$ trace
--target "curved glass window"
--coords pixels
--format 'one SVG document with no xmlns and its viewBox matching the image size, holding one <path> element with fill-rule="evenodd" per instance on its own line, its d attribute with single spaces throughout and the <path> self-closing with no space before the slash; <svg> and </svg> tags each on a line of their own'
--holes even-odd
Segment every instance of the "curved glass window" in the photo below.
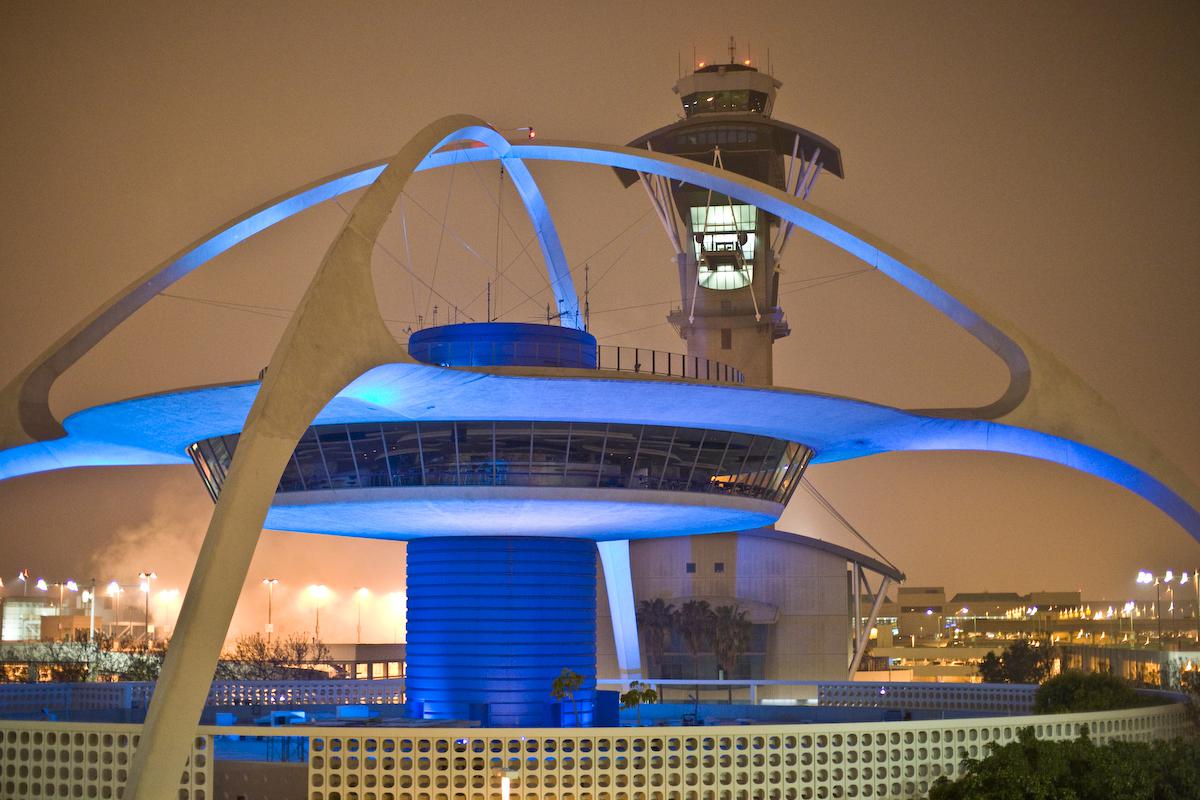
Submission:
<svg viewBox="0 0 1200 800">
<path fill-rule="evenodd" d="M 811 449 L 799 443 L 720 430 L 625 424 L 512 421 L 461 421 L 334 424 L 310 427 L 299 442 L 279 482 L 277 493 L 380 487 L 439 486 L 488 486 L 638 489 L 719 493 L 787 503 L 812 455 Z M 218 497 L 237 446 L 238 434 L 208 438 L 187 448 L 214 500 Z"/>
</svg>

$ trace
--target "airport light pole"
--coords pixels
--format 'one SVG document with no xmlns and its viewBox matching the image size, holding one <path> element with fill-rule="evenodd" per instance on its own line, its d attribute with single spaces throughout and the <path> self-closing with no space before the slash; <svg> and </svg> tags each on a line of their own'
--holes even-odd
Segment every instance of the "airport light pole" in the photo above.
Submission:
<svg viewBox="0 0 1200 800">
<path fill-rule="evenodd" d="M 329 594 L 329 588 L 322 584 L 316 584 L 310 586 L 308 590 L 312 594 L 316 601 L 315 610 L 315 619 L 314 642 L 315 643 L 320 641 L 320 612 L 322 604 L 325 599 Z"/>
<path fill-rule="evenodd" d="M 361 644 L 362 603 L 365 597 L 369 595 L 369 591 L 366 587 L 361 587 L 356 590 L 355 594 L 357 615 L 356 636 L 356 643 Z"/>
<path fill-rule="evenodd" d="M 266 629 L 267 641 L 270 644 L 273 632 L 273 587 L 279 583 L 278 579 L 270 578 L 263 578 L 262 583 L 267 587 L 268 599 L 268 616 Z"/>
<path fill-rule="evenodd" d="M 114 580 L 109 583 L 106 588 L 106 594 L 114 599 L 114 626 L 117 632 L 113 639 L 119 638 L 120 618 L 120 596 L 123 590 L 119 583 Z"/>
<path fill-rule="evenodd" d="M 157 575 L 152 571 L 143 571 L 138 574 L 140 590 L 144 593 L 145 603 L 145 637 L 147 648 L 149 647 L 151 634 L 149 622 L 150 618 L 150 605 L 151 581 L 157 579 Z"/>
</svg>

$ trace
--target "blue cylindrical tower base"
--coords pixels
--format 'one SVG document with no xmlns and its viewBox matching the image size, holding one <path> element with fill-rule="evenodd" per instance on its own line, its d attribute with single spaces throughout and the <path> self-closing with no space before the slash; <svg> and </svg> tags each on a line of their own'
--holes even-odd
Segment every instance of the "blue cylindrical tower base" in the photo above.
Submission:
<svg viewBox="0 0 1200 800">
<path fill-rule="evenodd" d="M 487 724 L 501 726 L 551 726 L 552 683 L 566 667 L 584 678 L 573 703 L 566 702 L 562 710 L 581 724 L 589 723 L 595 695 L 596 547 L 590 540 L 530 537 L 432 537 L 408 542 L 408 600 L 406 692 L 411 708 L 427 719 L 462 719 L 486 717 Z"/>
</svg>

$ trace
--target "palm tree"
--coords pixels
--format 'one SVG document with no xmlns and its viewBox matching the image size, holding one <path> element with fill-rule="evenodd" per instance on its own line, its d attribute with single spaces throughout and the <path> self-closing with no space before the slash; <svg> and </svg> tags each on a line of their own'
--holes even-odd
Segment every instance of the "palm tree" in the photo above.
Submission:
<svg viewBox="0 0 1200 800">
<path fill-rule="evenodd" d="M 713 651 L 726 679 L 731 679 L 741 658 L 748 649 L 753 625 L 747 618 L 747 612 L 739 607 L 728 605 L 718 606 L 714 611 L 712 634 Z"/>
<path fill-rule="evenodd" d="M 583 684 L 583 676 L 564 666 L 559 676 L 554 679 L 551 690 L 551 696 L 560 701 L 568 700 L 571 702 L 572 714 L 575 726 L 581 726 L 575 694 Z"/>
<path fill-rule="evenodd" d="M 708 602 L 704 600 L 688 600 L 675 615 L 675 626 L 682 635 L 693 658 L 694 672 L 698 678 L 700 653 L 707 651 L 710 646 L 713 622 L 713 612 Z"/>
<path fill-rule="evenodd" d="M 675 610 L 673 605 L 659 598 L 651 600 L 642 600 L 637 611 L 637 623 L 645 643 L 647 655 L 647 675 L 656 675 L 661 677 L 661 663 L 665 647 L 666 640 L 672 629 L 674 620 Z M 652 674 L 652 664 L 656 669 Z"/>
</svg>

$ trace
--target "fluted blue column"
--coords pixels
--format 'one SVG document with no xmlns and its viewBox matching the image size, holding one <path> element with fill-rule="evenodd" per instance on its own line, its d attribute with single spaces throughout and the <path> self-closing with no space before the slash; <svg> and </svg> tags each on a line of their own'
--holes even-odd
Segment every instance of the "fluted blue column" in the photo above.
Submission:
<svg viewBox="0 0 1200 800">
<path fill-rule="evenodd" d="M 584 677 L 583 684 L 574 697 L 584 723 L 591 717 L 595 688 L 596 549 L 590 540 L 530 537 L 434 537 L 408 542 L 407 696 L 410 702 L 419 703 L 425 719 L 462 719 L 470 717 L 472 705 L 487 704 L 490 725 L 533 726 L 548 724 L 551 684 L 565 666 Z"/>
</svg>

